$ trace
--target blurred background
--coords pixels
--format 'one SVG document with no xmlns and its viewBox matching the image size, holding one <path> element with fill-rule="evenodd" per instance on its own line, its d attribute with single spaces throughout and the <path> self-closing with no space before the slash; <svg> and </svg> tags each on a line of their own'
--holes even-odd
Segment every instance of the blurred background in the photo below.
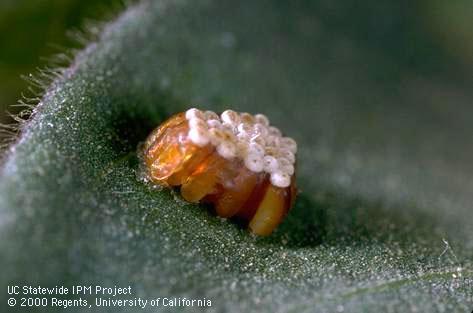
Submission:
<svg viewBox="0 0 473 313">
<path fill-rule="evenodd" d="M 71 38 L 70 32 L 81 28 L 88 19 L 95 20 L 108 16 L 119 7 L 120 1 L 112 0 L 0 0 L 0 123 L 12 122 L 5 111 L 15 112 L 19 109 L 9 107 L 20 99 L 22 92 L 27 94 L 28 83 L 20 76 L 38 72 L 36 68 L 42 68 L 48 65 L 48 60 L 53 55 L 78 46 Z"/>
<path fill-rule="evenodd" d="M 411 68 L 415 72 L 417 77 L 439 78 L 438 85 L 431 88 L 446 88 L 448 95 L 455 97 L 455 88 L 448 87 L 457 84 L 470 84 L 473 80 L 473 0 L 453 0 L 377 1 L 373 0 L 360 2 L 355 0 L 342 1 L 318 0 L 313 3 L 324 13 L 320 15 L 324 28 L 331 31 L 333 38 L 339 38 L 342 44 L 347 38 L 373 51 L 373 55 L 383 56 L 394 61 L 401 69 Z M 14 113 L 17 109 L 8 107 L 16 102 L 27 89 L 29 84 L 20 76 L 36 73 L 37 69 L 48 65 L 48 57 L 78 45 L 67 34 L 72 30 L 80 28 L 87 19 L 99 20 L 111 14 L 120 5 L 118 0 L 0 0 L 0 122 L 4 123 L 12 120 L 4 113 L 6 109 Z M 383 76 L 383 69 L 378 69 L 380 80 L 397 78 Z M 393 69 L 386 69 L 391 74 Z"/>
</svg>

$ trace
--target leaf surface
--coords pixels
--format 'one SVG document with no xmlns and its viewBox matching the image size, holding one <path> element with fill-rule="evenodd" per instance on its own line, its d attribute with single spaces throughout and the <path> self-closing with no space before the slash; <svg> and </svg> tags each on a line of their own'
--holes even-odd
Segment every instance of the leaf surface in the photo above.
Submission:
<svg viewBox="0 0 473 313">
<path fill-rule="evenodd" d="M 133 296 L 145 299 L 178 297 L 210 299 L 214 312 L 349 312 L 412 311 L 435 312 L 472 310 L 473 290 L 472 163 L 470 90 L 431 79 L 420 79 L 422 68 L 411 68 L 403 54 L 395 54 L 383 40 L 372 34 L 365 43 L 343 20 L 351 11 L 332 8 L 323 2 L 297 1 L 291 5 L 276 1 L 146 1 L 131 7 L 104 28 L 99 38 L 80 52 L 61 78 L 53 82 L 5 160 L 0 180 L 0 245 L 1 284 L 132 286 Z M 137 148 L 149 132 L 168 116 L 193 106 L 220 111 L 227 108 L 268 114 L 272 122 L 299 142 L 298 176 L 301 192 L 295 207 L 277 232 L 268 238 L 255 238 L 234 222 L 216 218 L 203 206 L 186 204 L 176 192 L 152 188 L 141 181 Z M 403 35 L 393 33 L 393 41 L 404 48 Z M 173 308 L 160 306 L 149 311 L 177 311 Z M 362 31 L 370 23 L 359 21 Z M 455 102 L 455 109 L 443 103 L 447 101 Z M 114 312 L 128 308 L 104 308 Z M 79 307 L 71 311 L 90 311 Z"/>
</svg>

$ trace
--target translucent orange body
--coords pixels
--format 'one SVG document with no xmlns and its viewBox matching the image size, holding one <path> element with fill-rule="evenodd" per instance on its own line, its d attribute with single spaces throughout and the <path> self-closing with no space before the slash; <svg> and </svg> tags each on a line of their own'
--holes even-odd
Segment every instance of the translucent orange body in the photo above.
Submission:
<svg viewBox="0 0 473 313">
<path fill-rule="evenodd" d="M 144 159 L 148 172 L 149 178 L 155 183 L 166 186 L 180 186 L 181 195 L 186 201 L 195 203 L 200 202 L 212 203 L 218 216 L 228 218 L 236 216 L 248 222 L 249 230 L 258 235 L 269 235 L 281 222 L 291 207 L 296 195 L 295 179 L 293 175 L 291 185 L 286 188 L 280 188 L 270 184 L 269 175 L 263 172 L 257 173 L 248 170 L 240 159 L 236 158 L 228 160 L 220 156 L 211 144 L 200 147 L 191 142 L 187 137 L 189 129 L 188 123 L 183 112 L 170 118 L 150 134 L 144 145 Z"/>
</svg>

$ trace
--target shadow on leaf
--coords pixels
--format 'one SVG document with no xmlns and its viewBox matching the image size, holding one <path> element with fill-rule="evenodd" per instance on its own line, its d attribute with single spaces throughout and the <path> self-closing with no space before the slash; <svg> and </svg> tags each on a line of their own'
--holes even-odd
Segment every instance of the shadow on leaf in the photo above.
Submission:
<svg viewBox="0 0 473 313">
<path fill-rule="evenodd" d="M 282 243 L 289 247 L 298 248 L 316 246 L 322 244 L 332 244 L 364 242 L 388 242 L 394 239 L 399 242 L 404 240 L 413 241 L 426 239 L 439 232 L 439 224 L 434 216 L 427 215 L 414 208 L 409 210 L 396 207 L 389 207 L 381 203 L 371 203 L 361 198 L 350 198 L 340 193 L 326 192 L 312 197 L 303 193 L 299 195 L 295 207 L 291 210 L 286 219 L 273 236 L 261 240 L 265 243 L 278 244 Z"/>
</svg>

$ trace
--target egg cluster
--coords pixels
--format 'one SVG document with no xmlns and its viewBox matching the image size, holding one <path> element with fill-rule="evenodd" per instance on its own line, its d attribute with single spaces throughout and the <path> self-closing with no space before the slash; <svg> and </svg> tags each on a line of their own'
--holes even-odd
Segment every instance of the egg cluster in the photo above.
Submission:
<svg viewBox="0 0 473 313">
<path fill-rule="evenodd" d="M 185 116 L 188 121 L 189 127 L 188 138 L 195 144 L 202 147 L 212 143 L 219 155 L 226 159 L 231 160 L 237 158 L 241 159 L 249 170 L 256 173 L 263 172 L 269 173 L 271 183 L 277 187 L 285 188 L 291 185 L 291 178 L 294 173 L 295 157 L 297 150 L 297 143 L 291 137 L 283 137 L 279 129 L 270 125 L 268 118 L 262 114 L 252 115 L 248 113 L 240 113 L 230 110 L 224 111 L 220 116 L 211 111 L 203 111 L 193 108 L 185 111 Z"/>
</svg>

